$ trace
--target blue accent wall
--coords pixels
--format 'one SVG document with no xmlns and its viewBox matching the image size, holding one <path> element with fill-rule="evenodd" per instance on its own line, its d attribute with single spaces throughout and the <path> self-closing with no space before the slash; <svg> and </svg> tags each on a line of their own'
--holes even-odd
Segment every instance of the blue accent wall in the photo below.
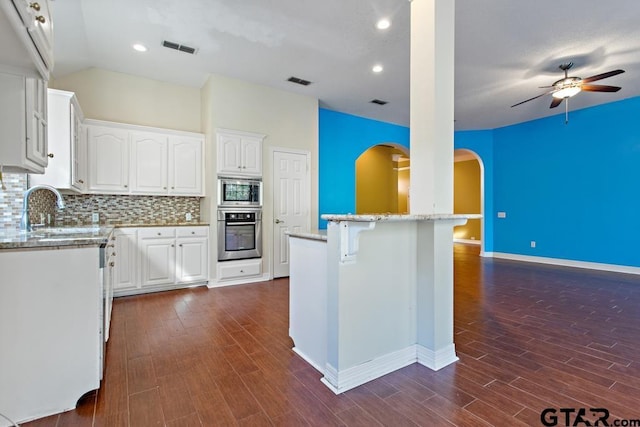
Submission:
<svg viewBox="0 0 640 427">
<path fill-rule="evenodd" d="M 508 253 L 633 266 L 640 266 L 640 257 L 636 245 L 640 238 L 640 129 L 640 98 L 633 98 L 577 111 L 570 111 L 568 124 L 564 124 L 564 114 L 494 130 L 494 143 L 493 198 L 495 211 L 505 211 L 508 217 L 494 220 L 494 251 Z M 536 241 L 536 248 L 530 248 L 530 241 Z"/>
<path fill-rule="evenodd" d="M 373 120 L 325 109 L 320 109 L 319 114 L 319 214 L 329 213 L 338 214 L 355 213 L 355 161 L 364 151 L 378 144 L 394 144 L 409 148 L 409 128 L 402 126 Z M 324 229 L 327 225 L 326 221 L 319 218 L 319 228 Z"/>
<path fill-rule="evenodd" d="M 568 124 L 564 124 L 564 114 L 492 130 L 455 132 L 454 148 L 471 150 L 481 158 L 484 172 L 484 251 L 640 267 L 640 254 L 636 248 L 640 235 L 640 108 L 640 97 L 575 111 L 570 111 Z M 322 109 L 319 115 L 320 134 L 319 139 L 319 205 L 320 213 L 355 213 L 355 159 L 370 147 L 382 143 L 393 143 L 409 147 L 409 128 Z M 496 218 L 499 211 L 506 212 L 506 218 Z M 536 241 L 536 248 L 530 248 L 530 241 Z M 326 228 L 326 222 L 320 221 L 320 228 Z"/>
</svg>

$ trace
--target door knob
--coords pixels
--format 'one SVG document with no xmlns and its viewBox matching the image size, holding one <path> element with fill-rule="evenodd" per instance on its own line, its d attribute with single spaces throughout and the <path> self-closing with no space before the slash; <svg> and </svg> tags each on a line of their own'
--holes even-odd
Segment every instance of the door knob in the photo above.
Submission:
<svg viewBox="0 0 640 427">
<path fill-rule="evenodd" d="M 275 223 L 278 224 L 286 222 L 284 221 L 279 219 L 275 219 Z"/>
</svg>

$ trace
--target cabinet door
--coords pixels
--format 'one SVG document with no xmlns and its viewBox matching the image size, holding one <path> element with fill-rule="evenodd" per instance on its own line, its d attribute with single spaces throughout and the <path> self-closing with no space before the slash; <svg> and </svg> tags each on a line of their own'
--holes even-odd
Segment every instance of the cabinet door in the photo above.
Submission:
<svg viewBox="0 0 640 427">
<path fill-rule="evenodd" d="M 183 137 L 171 137 L 169 140 L 169 166 L 170 188 L 169 193 L 175 195 L 204 195 L 203 174 L 203 151 L 204 143 L 201 138 Z"/>
<path fill-rule="evenodd" d="M 131 152 L 131 189 L 132 193 L 156 194 L 167 194 L 168 190 L 167 185 L 167 137 L 160 134 L 141 132 L 131 132 L 130 146 Z"/>
<path fill-rule="evenodd" d="M 243 174 L 261 176 L 262 172 L 262 140 L 258 138 L 242 138 L 241 151 L 241 168 Z"/>
<path fill-rule="evenodd" d="M 145 238 L 139 239 L 141 252 L 141 287 L 175 283 L 175 238 Z"/>
<path fill-rule="evenodd" d="M 217 154 L 218 174 L 225 174 L 236 175 L 242 173 L 241 156 L 241 136 L 222 134 L 217 134 Z"/>
<path fill-rule="evenodd" d="M 208 238 L 177 238 L 176 281 L 182 283 L 208 280 Z"/>
<path fill-rule="evenodd" d="M 71 104 L 71 185 L 78 190 L 83 191 L 87 188 L 87 148 L 86 141 L 87 133 L 86 128 L 81 124 L 81 119 L 75 106 Z"/>
<path fill-rule="evenodd" d="M 89 191 L 116 193 L 128 193 L 129 150 L 128 139 L 128 132 L 125 130 L 99 126 L 88 126 L 88 139 Z"/>
<path fill-rule="evenodd" d="M 114 231 L 115 240 L 113 250 L 115 254 L 114 259 L 114 269 L 113 274 L 114 290 L 137 288 L 139 282 L 138 278 L 137 255 L 138 257 L 137 238 L 137 229 L 122 228 Z"/>
<path fill-rule="evenodd" d="M 47 89 L 44 81 L 36 78 L 26 78 L 26 120 L 27 124 L 26 131 L 26 158 L 40 166 L 46 167 L 48 163 L 47 138 Z"/>
</svg>

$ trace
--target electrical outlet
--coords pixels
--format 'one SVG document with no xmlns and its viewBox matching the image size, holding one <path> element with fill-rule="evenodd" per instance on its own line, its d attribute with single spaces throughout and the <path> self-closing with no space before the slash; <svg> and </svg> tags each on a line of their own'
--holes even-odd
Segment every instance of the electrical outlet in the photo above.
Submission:
<svg viewBox="0 0 640 427">
<path fill-rule="evenodd" d="M 92 213 L 91 219 L 92 217 L 92 223 L 98 223 L 99 221 L 99 213 Z"/>
<path fill-rule="evenodd" d="M 506 218 L 506 212 L 501 212 L 503 211 L 499 212 L 498 211 L 497 216 L 499 218 Z"/>
<path fill-rule="evenodd" d="M 530 247 L 532 248 L 536 248 L 536 243 L 535 241 L 531 241 L 530 243 Z"/>
<path fill-rule="evenodd" d="M 189 212 L 185 214 L 185 217 L 186 221 L 191 221 L 192 219 L 192 214 Z"/>
</svg>

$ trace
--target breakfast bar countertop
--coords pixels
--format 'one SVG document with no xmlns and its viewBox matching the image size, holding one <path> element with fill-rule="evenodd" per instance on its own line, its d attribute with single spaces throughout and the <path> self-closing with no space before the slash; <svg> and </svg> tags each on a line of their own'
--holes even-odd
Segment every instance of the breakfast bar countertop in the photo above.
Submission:
<svg viewBox="0 0 640 427">
<path fill-rule="evenodd" d="M 312 230 L 308 232 L 299 232 L 291 231 L 284 233 L 292 237 L 301 238 L 310 240 L 327 241 L 327 230 Z"/>
</svg>

